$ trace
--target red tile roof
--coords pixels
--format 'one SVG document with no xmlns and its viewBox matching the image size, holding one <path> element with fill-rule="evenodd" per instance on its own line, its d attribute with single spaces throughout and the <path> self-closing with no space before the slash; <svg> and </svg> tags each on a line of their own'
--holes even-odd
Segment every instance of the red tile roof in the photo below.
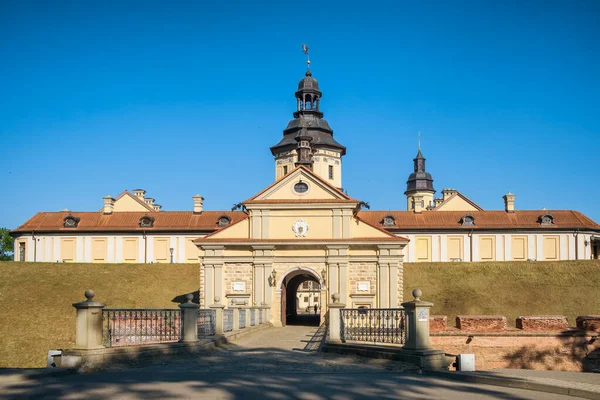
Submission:
<svg viewBox="0 0 600 400">
<path fill-rule="evenodd" d="M 460 221 L 467 211 L 424 211 L 419 215 L 411 211 L 360 211 L 357 216 L 362 220 L 371 224 L 375 224 L 388 230 L 451 229 L 467 230 L 474 229 L 533 229 L 537 228 L 548 229 L 585 229 L 600 230 L 600 226 L 580 212 L 569 210 L 518 210 L 513 213 L 508 213 L 502 210 L 493 211 L 472 211 L 468 212 L 475 218 L 475 226 L 461 226 Z M 554 226 L 541 226 L 537 218 L 544 213 L 550 213 L 554 218 Z M 382 219 L 390 214 L 395 220 L 395 227 L 383 227 L 381 223 Z"/>
<path fill-rule="evenodd" d="M 211 231 L 218 229 L 217 220 L 222 215 L 230 216 L 232 224 L 248 218 L 248 215 L 240 211 L 206 211 L 196 215 L 191 211 L 166 211 L 149 213 L 145 212 L 116 212 L 106 215 L 101 212 L 73 212 L 63 211 L 61 212 L 40 212 L 12 232 L 45 232 L 111 231 Z M 79 217 L 80 221 L 77 228 L 67 228 L 63 226 L 64 218 L 69 215 Z M 154 228 L 139 228 L 140 218 L 145 215 L 151 215 L 154 219 Z"/>
</svg>

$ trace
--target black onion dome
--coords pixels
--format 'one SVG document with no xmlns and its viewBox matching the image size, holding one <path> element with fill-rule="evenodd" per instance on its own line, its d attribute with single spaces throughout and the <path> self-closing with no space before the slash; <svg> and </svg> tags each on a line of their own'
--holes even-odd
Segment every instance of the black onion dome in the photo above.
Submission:
<svg viewBox="0 0 600 400">
<path fill-rule="evenodd" d="M 307 90 L 305 89 L 319 90 L 318 81 L 312 77 L 312 73 L 309 71 L 307 71 L 304 78 L 299 81 L 298 86 L 298 91 Z"/>
</svg>

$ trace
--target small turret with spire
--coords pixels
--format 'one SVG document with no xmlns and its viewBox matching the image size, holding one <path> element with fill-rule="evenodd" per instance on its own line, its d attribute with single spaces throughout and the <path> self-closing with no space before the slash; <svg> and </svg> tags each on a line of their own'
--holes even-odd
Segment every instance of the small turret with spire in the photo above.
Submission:
<svg viewBox="0 0 600 400">
<path fill-rule="evenodd" d="M 415 199 L 421 202 L 419 209 L 425 209 L 433 205 L 433 196 L 436 192 L 433 186 L 433 178 L 425 169 L 425 164 L 426 160 L 421 151 L 420 140 L 420 133 L 419 131 L 418 148 L 418 152 L 416 156 L 413 160 L 414 164 L 414 171 L 409 176 L 405 193 L 407 197 L 407 210 L 411 211 L 415 211 Z"/>
</svg>

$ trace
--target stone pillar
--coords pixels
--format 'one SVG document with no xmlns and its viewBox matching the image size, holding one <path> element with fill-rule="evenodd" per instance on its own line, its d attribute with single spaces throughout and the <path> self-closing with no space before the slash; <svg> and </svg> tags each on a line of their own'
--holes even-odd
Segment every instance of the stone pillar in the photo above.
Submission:
<svg viewBox="0 0 600 400">
<path fill-rule="evenodd" d="M 72 304 L 76 309 L 76 339 L 75 350 L 91 350 L 105 348 L 102 344 L 102 309 L 106 306 L 102 303 L 98 302 L 92 300 L 96 293 L 92 289 L 87 289 L 84 294 L 87 299 L 86 301 Z"/>
<path fill-rule="evenodd" d="M 204 264 L 204 271 L 205 275 L 204 280 L 204 294 L 203 292 L 204 300 L 204 307 L 208 307 L 215 298 L 214 287 L 214 270 L 213 266 L 209 264 Z"/>
<path fill-rule="evenodd" d="M 180 342 L 187 343 L 193 343 L 198 341 L 198 314 L 199 304 L 192 303 L 193 295 L 191 294 L 186 294 L 186 303 L 179 304 L 182 314 L 182 322 L 183 326 L 182 330 L 183 334 Z"/>
<path fill-rule="evenodd" d="M 234 310 L 233 311 L 233 331 L 237 331 L 240 330 L 239 321 L 240 310 L 240 306 L 236 305 L 232 305 L 227 308 Z"/>
<path fill-rule="evenodd" d="M 378 290 L 377 296 L 379 301 L 377 306 L 380 308 L 390 308 L 389 297 L 390 282 L 389 269 L 389 264 L 385 263 L 381 263 L 376 267 L 379 269 Z"/>
<path fill-rule="evenodd" d="M 223 310 L 225 306 L 221 304 L 220 303 L 220 297 L 215 297 L 214 299 L 215 303 L 208 308 L 210 308 L 215 310 L 215 323 L 216 327 L 215 334 L 218 335 L 222 335 L 224 334 L 223 325 Z"/>
<path fill-rule="evenodd" d="M 401 303 L 406 312 L 407 322 L 406 338 L 405 342 L 404 349 L 413 350 L 426 350 L 430 349 L 429 342 L 429 310 L 434 304 L 420 300 L 422 293 L 421 289 L 414 289 L 412 293 L 414 298 L 413 301 Z"/>
<path fill-rule="evenodd" d="M 340 297 L 338 293 L 332 295 L 333 302 L 328 305 L 329 309 L 329 343 L 341 343 L 341 334 L 340 330 L 341 326 L 341 319 L 340 310 L 345 308 L 346 304 L 340 303 Z"/>
<path fill-rule="evenodd" d="M 250 327 L 250 306 L 245 306 L 245 308 L 240 311 L 243 312 L 246 314 L 246 327 Z"/>
<path fill-rule="evenodd" d="M 214 266 L 214 294 L 215 298 L 219 297 L 220 299 L 224 295 L 223 290 L 223 269 L 224 265 L 222 264 L 217 264 L 215 265 Z"/>
</svg>

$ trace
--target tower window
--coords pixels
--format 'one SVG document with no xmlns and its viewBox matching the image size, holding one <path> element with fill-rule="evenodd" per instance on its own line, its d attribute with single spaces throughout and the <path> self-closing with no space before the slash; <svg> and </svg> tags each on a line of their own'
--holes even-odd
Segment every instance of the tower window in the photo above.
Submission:
<svg viewBox="0 0 600 400">
<path fill-rule="evenodd" d="M 285 176 L 288 172 L 288 166 L 283 166 L 283 173 Z"/>
<path fill-rule="evenodd" d="M 330 165 L 328 168 L 329 170 L 329 179 L 334 179 L 333 166 Z"/>
</svg>

